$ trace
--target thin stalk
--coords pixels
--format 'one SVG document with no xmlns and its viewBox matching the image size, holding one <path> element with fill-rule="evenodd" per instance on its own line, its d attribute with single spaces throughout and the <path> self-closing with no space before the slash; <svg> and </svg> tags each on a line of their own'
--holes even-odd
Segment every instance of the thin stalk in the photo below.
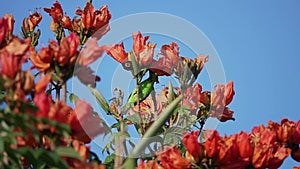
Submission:
<svg viewBox="0 0 300 169">
<path fill-rule="evenodd" d="M 67 95 L 66 97 L 67 89 L 67 85 L 68 84 L 64 83 L 62 85 L 62 100 L 65 104 L 66 103 L 66 99 Z"/>
<path fill-rule="evenodd" d="M 55 87 L 56 91 L 56 101 L 57 103 L 60 99 L 60 91 L 61 87 L 58 83 Z"/>
</svg>

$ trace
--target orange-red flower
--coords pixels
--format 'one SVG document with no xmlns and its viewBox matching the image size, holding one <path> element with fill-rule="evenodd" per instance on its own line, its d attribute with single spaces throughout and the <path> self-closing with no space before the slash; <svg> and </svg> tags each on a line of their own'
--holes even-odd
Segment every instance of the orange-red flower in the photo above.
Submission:
<svg viewBox="0 0 300 169">
<path fill-rule="evenodd" d="M 167 169 L 180 169 L 187 168 L 189 164 L 190 163 L 186 160 L 188 159 L 183 158 L 180 153 L 180 152 L 181 151 L 174 146 L 170 148 L 168 148 L 162 153 L 158 155 L 158 159 L 161 163 L 164 168 Z"/>
<path fill-rule="evenodd" d="M 110 20 L 112 16 L 108 9 L 108 6 L 107 5 L 103 5 L 100 9 L 95 11 L 95 19 L 93 25 L 93 26 L 95 30 L 96 31 L 100 29 L 104 30 L 106 29 L 101 29 L 108 26 L 109 20 Z"/>
<path fill-rule="evenodd" d="M 218 161 L 219 162 L 223 164 L 227 164 L 232 163 L 236 160 L 238 159 L 239 155 L 239 150 L 236 142 L 237 140 L 237 134 L 235 134 L 228 137 L 226 136 L 220 140 L 219 145 Z"/>
<path fill-rule="evenodd" d="M 146 42 L 149 38 L 151 36 L 147 36 L 143 37 L 140 32 L 136 32 L 138 33 L 132 33 L 133 41 L 133 50 L 135 55 L 138 56 L 139 56 L 139 55 L 144 49 L 145 48 Z"/>
<path fill-rule="evenodd" d="M 272 130 L 261 125 L 262 126 L 256 127 L 254 127 L 251 134 L 254 147 L 252 159 L 252 165 L 256 168 L 279 168 L 282 163 L 287 156 L 291 153 L 290 149 L 283 146 L 278 142 L 277 141 L 276 135 L 276 131 L 272 131 Z"/>
<path fill-rule="evenodd" d="M 78 63 L 83 66 L 86 66 L 93 62 L 102 56 L 104 52 L 108 49 L 109 49 L 109 46 L 105 45 L 101 46 L 98 46 L 97 40 L 96 38 L 92 38 L 87 40 L 84 50 L 81 51 L 79 57 Z"/>
<path fill-rule="evenodd" d="M 226 106 L 224 110 L 221 114 L 220 113 L 217 117 L 220 122 L 225 122 L 229 120 L 233 120 L 234 122 L 235 118 L 233 117 L 234 111 L 231 110 L 227 107 Z"/>
<path fill-rule="evenodd" d="M 87 2 L 84 8 L 82 15 L 81 14 L 82 19 L 81 19 L 83 26 L 83 28 L 90 29 L 92 26 L 94 22 L 95 16 L 95 9 L 93 5 L 91 3 Z"/>
<path fill-rule="evenodd" d="M 48 117 L 49 112 L 51 107 L 51 99 L 44 93 L 36 93 L 33 100 L 34 103 L 38 108 L 39 109 L 36 114 L 37 117 Z"/>
<path fill-rule="evenodd" d="M 48 13 L 52 18 L 54 21 L 54 22 L 58 23 L 60 21 L 64 14 L 63 15 L 63 10 L 60 3 L 57 1 L 56 1 L 51 8 L 44 8 L 44 11 Z"/>
<path fill-rule="evenodd" d="M 216 154 L 217 156 L 219 150 L 218 149 L 218 145 L 221 138 L 219 134 L 216 130 L 206 130 L 204 134 L 205 134 L 206 141 L 204 143 L 205 150 L 208 157 L 216 157 Z"/>
<path fill-rule="evenodd" d="M 31 47 L 29 50 L 30 61 L 31 61 L 35 68 L 36 68 L 40 71 L 42 72 L 47 71 L 50 67 L 50 63 L 48 62 L 44 62 L 39 55 L 35 49 L 36 48 Z"/>
<path fill-rule="evenodd" d="M 291 141 L 296 144 L 300 144 L 300 120 L 298 120 L 298 122 L 296 124 L 294 132 L 292 135 L 292 140 Z"/>
<path fill-rule="evenodd" d="M 72 23 L 72 22 L 69 16 L 64 15 L 61 20 L 62 26 L 64 28 L 68 29 L 69 30 L 73 30 Z"/>
<path fill-rule="evenodd" d="M 28 39 L 22 40 L 16 37 L 14 37 L 11 41 L 5 48 L 7 51 L 19 57 L 20 57 L 21 63 L 24 63 L 26 61 L 26 57 L 25 55 L 27 51 L 30 46 L 30 39 L 26 38 Z"/>
<path fill-rule="evenodd" d="M 108 9 L 107 5 L 102 6 L 99 10 L 95 10 L 94 6 L 91 3 L 87 2 L 83 10 L 79 8 L 75 11 L 76 14 L 81 16 L 81 19 L 82 27 L 86 29 L 91 31 L 91 33 L 96 33 L 94 32 L 99 31 L 101 32 L 100 34 L 105 34 L 109 29 L 108 23 L 112 16 Z M 99 33 L 97 33 L 98 34 L 99 36 Z"/>
<path fill-rule="evenodd" d="M 198 65 L 200 65 L 199 69 L 197 73 L 198 75 L 202 70 L 203 68 L 205 63 L 208 62 L 209 59 L 210 58 L 202 54 L 198 56 L 195 58 L 195 63 Z"/>
<path fill-rule="evenodd" d="M 190 132 L 192 133 L 187 133 L 183 136 L 182 141 L 184 145 L 187 149 L 187 150 L 193 157 L 197 162 L 199 158 L 201 155 L 202 151 L 199 141 L 198 143 L 199 130 L 195 131 Z"/>
<path fill-rule="evenodd" d="M 111 56 L 113 58 L 120 63 L 123 63 L 128 57 L 127 53 L 125 51 L 123 42 L 122 42 L 119 44 L 112 45 L 114 46 L 110 48 L 111 49 L 106 50 L 107 54 Z"/>
<path fill-rule="evenodd" d="M 192 111 L 193 115 L 195 112 L 193 111 L 197 110 L 200 104 L 201 94 L 202 90 L 202 86 L 198 83 L 195 83 L 194 86 L 189 87 L 185 92 L 184 95 L 183 104 L 190 107 Z"/>
<path fill-rule="evenodd" d="M 232 118 L 234 112 L 230 110 L 230 109 L 226 107 L 232 100 L 235 93 L 233 89 L 233 83 L 234 82 L 230 81 L 225 85 L 221 84 L 217 84 L 214 89 L 213 93 L 211 95 L 211 105 L 212 105 L 210 117 L 216 117 L 221 121 L 223 122 L 229 120 L 234 120 L 233 116 Z"/>
<path fill-rule="evenodd" d="M 40 12 L 39 14 L 36 10 L 33 14 L 29 15 L 28 19 L 29 19 L 34 29 L 38 24 L 39 24 L 42 19 L 42 16 Z"/>
<path fill-rule="evenodd" d="M 85 143 L 89 143 L 91 140 L 93 138 L 99 134 L 103 133 L 105 131 L 105 127 L 102 125 L 102 121 L 99 116 L 94 114 L 91 105 L 90 105 L 84 101 L 78 99 L 76 102 L 75 107 L 73 111 L 69 120 L 70 125 L 74 135 L 73 136 L 74 138 L 81 141 Z"/>
<path fill-rule="evenodd" d="M 8 30 L 8 23 L 7 19 L 3 18 L 0 18 L 0 43 L 2 43 L 2 42 L 5 38 L 7 34 Z"/>
<path fill-rule="evenodd" d="M 154 53 L 154 49 L 156 46 L 156 44 L 153 45 L 151 42 L 148 42 L 147 46 L 146 44 L 146 42 L 149 38 L 149 36 L 142 37 L 141 33 L 139 31 L 138 33 L 134 33 L 132 34 L 133 40 L 133 49 L 136 59 L 139 64 L 139 65 L 143 66 L 147 66 L 151 64 L 153 60 Z"/>
<path fill-rule="evenodd" d="M 7 78 L 14 79 L 17 73 L 20 69 L 19 62 L 17 57 L 11 53 L 10 53 L 5 50 L 0 52 L 1 68 L 1 73 L 7 77 Z"/>
<path fill-rule="evenodd" d="M 226 99 L 225 103 L 226 105 L 230 104 L 233 99 L 233 97 L 235 94 L 235 92 L 233 88 L 233 81 L 229 81 L 226 85 L 225 88 L 225 92 L 224 94 Z"/>
<path fill-rule="evenodd" d="M 6 20 L 7 18 L 8 26 L 8 30 L 6 36 L 8 36 L 13 33 L 15 20 L 14 19 L 13 15 L 9 14 L 5 14 L 4 17 Z"/>
<path fill-rule="evenodd" d="M 77 33 L 72 32 L 69 36 L 62 38 L 60 45 L 53 41 L 50 42 L 51 46 L 50 44 L 51 47 L 54 51 L 54 55 L 57 63 L 58 63 L 63 66 L 69 63 L 71 63 L 75 62 L 75 58 L 77 57 L 77 50 L 79 43 L 79 37 L 75 34 Z"/>
<path fill-rule="evenodd" d="M 166 44 L 161 47 L 160 53 L 162 57 L 161 57 L 156 61 L 154 60 L 152 65 L 151 66 L 151 71 L 155 72 L 159 76 L 170 76 L 173 72 L 175 67 L 177 66 L 180 59 L 179 54 L 179 47 L 176 42 L 172 42 L 170 45 L 166 45 Z"/>
<path fill-rule="evenodd" d="M 136 169 L 163 169 L 163 167 L 158 164 L 158 163 L 153 160 L 150 160 L 146 162 L 143 161 L 145 160 L 141 160 L 139 164 Z"/>
<path fill-rule="evenodd" d="M 251 144 L 251 140 L 249 136 L 246 132 L 243 131 L 238 135 L 237 139 L 237 143 L 240 156 L 244 159 L 250 160 L 249 159 L 252 155 L 253 151 L 253 148 Z"/>
</svg>

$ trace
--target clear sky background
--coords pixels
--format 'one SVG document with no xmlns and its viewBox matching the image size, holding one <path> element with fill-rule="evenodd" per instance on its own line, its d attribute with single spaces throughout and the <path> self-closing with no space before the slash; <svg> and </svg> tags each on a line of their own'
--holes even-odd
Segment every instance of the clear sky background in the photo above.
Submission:
<svg viewBox="0 0 300 169">
<path fill-rule="evenodd" d="M 217 1 L 213 0 L 209 1 L 173 1 L 169 0 L 159 1 L 152 1 L 130 0 L 127 1 L 105 0 L 100 1 L 94 0 L 94 6 L 99 7 L 104 4 L 108 4 L 111 12 L 113 16 L 112 21 L 127 15 L 143 12 L 159 12 L 172 14 L 185 19 L 193 24 L 205 33 L 216 49 L 223 64 L 227 80 L 234 80 L 236 94 L 233 101 L 229 107 L 236 112 L 234 115 L 236 119 L 234 122 L 219 123 L 217 130 L 223 133 L 232 134 L 243 130 L 249 132 L 253 127 L 262 123 L 265 124 L 270 120 L 279 122 L 283 116 L 295 121 L 300 119 L 300 113 L 298 107 L 300 104 L 300 73 L 299 69 L 300 65 L 300 1 L 296 0 L 281 1 L 279 0 L 263 0 L 241 1 L 237 0 Z M 16 22 L 15 27 L 15 33 L 19 32 L 23 18 L 28 16 L 29 12 L 41 7 L 50 7 L 54 1 L 50 1 L 34 0 L 30 1 L 18 0 L 11 1 L 7 0 L 0 0 L 0 15 L 2 16 L 6 13 L 12 13 L 15 17 Z M 74 16 L 75 6 L 84 7 L 85 1 L 73 0 L 74 1 L 61 0 L 63 8 L 69 16 Z M 50 17 L 41 10 L 43 15 L 43 20 L 41 25 L 48 25 L 40 28 L 47 31 Z M 42 32 L 41 42 L 47 44 L 48 38 L 53 38 L 52 32 Z M 290 159 L 285 162 L 281 168 L 290 168 L 295 165 L 300 165 Z"/>
</svg>

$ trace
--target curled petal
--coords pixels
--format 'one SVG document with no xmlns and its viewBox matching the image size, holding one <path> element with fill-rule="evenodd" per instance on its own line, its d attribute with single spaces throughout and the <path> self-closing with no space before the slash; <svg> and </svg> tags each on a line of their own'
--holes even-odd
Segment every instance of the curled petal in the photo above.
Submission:
<svg viewBox="0 0 300 169">
<path fill-rule="evenodd" d="M 32 46 L 29 50 L 29 53 L 30 59 L 35 68 L 39 69 L 38 70 L 43 72 L 49 69 L 50 67 L 50 63 L 46 63 L 42 61 L 40 57 L 36 51 Z"/>
<path fill-rule="evenodd" d="M 113 45 L 110 49 L 106 50 L 107 54 L 111 56 L 113 58 L 120 63 L 122 63 L 126 60 L 128 55 L 127 54 L 125 51 L 123 41 L 122 43 Z"/>
</svg>

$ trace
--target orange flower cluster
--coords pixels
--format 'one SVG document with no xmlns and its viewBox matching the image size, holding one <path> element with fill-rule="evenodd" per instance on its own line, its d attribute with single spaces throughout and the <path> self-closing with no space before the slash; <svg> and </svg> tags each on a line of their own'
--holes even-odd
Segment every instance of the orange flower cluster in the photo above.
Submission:
<svg viewBox="0 0 300 169">
<path fill-rule="evenodd" d="M 299 155 L 300 150 L 299 146 L 300 120 L 296 123 L 287 119 L 282 119 L 281 123 L 277 123 L 269 121 L 268 126 L 261 125 L 253 128 L 251 133 L 247 133 L 243 131 L 238 134 L 233 134 L 235 135 L 221 137 L 216 130 L 205 130 L 205 141 L 201 143 L 198 141 L 199 135 L 199 131 L 192 131 L 191 133 L 187 133 L 183 135 L 182 141 L 186 149 L 185 155 L 181 155 L 180 150 L 175 146 L 168 148 L 157 155 L 158 162 L 151 160 L 147 162 L 141 161 L 138 167 L 139 169 L 146 168 L 151 168 L 155 169 L 163 167 L 172 169 L 187 168 L 204 167 L 220 169 L 238 169 L 250 167 L 251 168 L 257 168 L 261 169 L 266 168 L 275 169 L 281 166 L 285 158 L 291 154 L 292 158 L 297 161 L 300 161 Z"/>
<path fill-rule="evenodd" d="M 53 66 L 53 62 L 55 62 L 61 66 L 70 65 L 74 65 L 77 58 L 77 50 L 79 43 L 79 38 L 75 33 L 71 33 L 69 36 L 62 38 L 60 45 L 55 41 L 50 41 L 48 47 L 43 47 L 41 48 L 39 53 L 36 52 L 35 48 L 30 48 L 29 53 L 32 64 L 33 63 L 34 67 L 38 69 L 39 71 L 47 73 L 47 72 L 52 71 L 53 71 L 54 67 L 50 65 L 52 64 Z"/>
<path fill-rule="evenodd" d="M 151 42 L 146 43 L 150 36 L 143 37 L 141 33 L 137 32 L 132 34 L 133 39 L 133 43 L 132 47 L 135 58 L 140 68 L 147 68 L 154 72 L 159 76 L 169 76 L 175 73 L 179 74 L 183 72 L 184 64 L 188 64 L 193 74 L 195 79 L 202 69 L 204 65 L 204 63 L 208 61 L 208 58 L 203 55 L 198 56 L 195 60 L 191 60 L 187 58 L 179 56 L 179 47 L 177 43 L 173 42 L 169 45 L 166 44 L 162 46 L 159 53 L 161 57 L 157 60 L 154 59 L 154 52 L 156 45 Z M 123 64 L 131 61 L 129 54 L 125 50 L 123 42 L 119 44 L 114 44 L 111 48 L 107 50 L 107 54 L 114 58 L 118 62 Z"/>
</svg>

